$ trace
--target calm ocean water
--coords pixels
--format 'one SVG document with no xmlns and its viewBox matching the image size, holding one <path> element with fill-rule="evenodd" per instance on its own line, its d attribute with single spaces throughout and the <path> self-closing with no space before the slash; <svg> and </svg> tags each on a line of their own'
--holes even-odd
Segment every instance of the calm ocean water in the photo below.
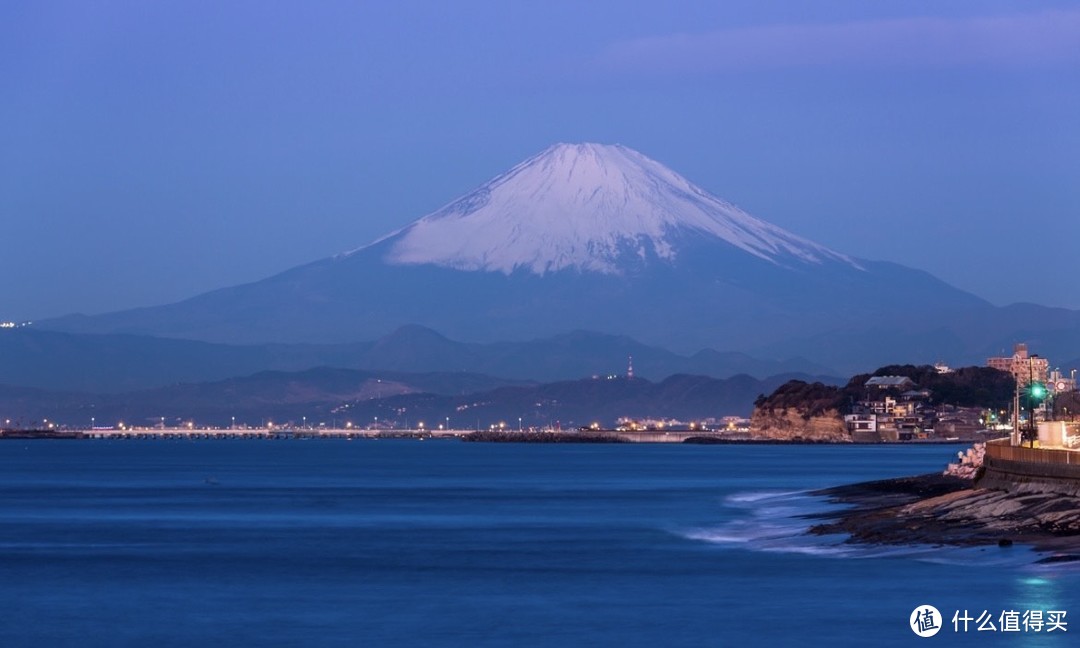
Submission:
<svg viewBox="0 0 1080 648">
<path fill-rule="evenodd" d="M 828 508 L 804 491 L 832 485 L 941 470 L 957 447 L 526 445 L 403 441 L 166 441 L 0 442 L 0 646 L 340 645 L 345 646 L 537 646 L 918 645 L 921 641 L 949 645 L 1067 646 L 1080 632 L 1080 566 L 1032 564 L 1039 556 L 1026 549 L 851 548 L 836 538 L 807 538 L 799 514 Z M 953 632 L 951 614 L 966 609 L 974 616 L 1011 610 L 1067 610 L 1068 633 Z M 908 627 L 909 614 L 922 603 L 941 609 L 947 626 L 934 638 L 920 639 Z"/>
</svg>

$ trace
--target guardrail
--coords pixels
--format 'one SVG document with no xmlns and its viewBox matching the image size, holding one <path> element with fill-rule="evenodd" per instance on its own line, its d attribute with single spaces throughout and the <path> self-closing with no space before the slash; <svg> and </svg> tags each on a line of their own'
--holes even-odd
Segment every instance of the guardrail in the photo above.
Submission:
<svg viewBox="0 0 1080 648">
<path fill-rule="evenodd" d="M 1009 439 L 998 439 L 987 442 L 985 450 L 988 457 L 1009 461 L 1017 461 L 1031 463 L 1058 464 L 1070 464 L 1080 466 L 1080 452 L 1060 449 L 1034 448 L 1009 445 Z"/>
</svg>

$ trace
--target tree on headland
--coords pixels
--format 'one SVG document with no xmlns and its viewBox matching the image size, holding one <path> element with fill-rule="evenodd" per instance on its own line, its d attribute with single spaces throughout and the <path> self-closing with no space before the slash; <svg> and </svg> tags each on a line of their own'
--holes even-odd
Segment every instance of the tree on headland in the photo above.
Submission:
<svg viewBox="0 0 1080 648">
<path fill-rule="evenodd" d="M 805 418 L 821 415 L 831 409 L 839 409 L 845 399 L 841 388 L 824 384 L 819 382 L 809 383 L 799 380 L 792 380 L 783 384 L 768 396 L 760 396 L 754 403 L 756 408 L 772 411 L 779 410 L 796 410 Z"/>
<path fill-rule="evenodd" d="M 929 403 L 933 405 L 948 404 L 964 407 L 1006 408 L 1012 401 L 1015 388 L 1015 380 L 1010 373 L 987 367 L 972 366 L 960 368 L 948 373 L 939 373 L 935 367 L 928 365 L 890 365 L 879 369 L 871 375 L 876 376 L 894 375 L 908 377 L 921 388 L 930 391 Z M 847 386 L 851 386 L 857 379 L 852 379 Z"/>
<path fill-rule="evenodd" d="M 931 365 L 888 365 L 868 374 L 855 375 L 843 388 L 796 380 L 788 381 L 768 396 L 760 396 L 755 402 L 755 408 L 770 410 L 794 409 L 807 418 L 820 415 L 831 409 L 847 414 L 854 404 L 871 396 L 899 396 L 904 390 L 897 388 L 880 389 L 874 386 L 872 393 L 867 391 L 866 382 L 874 376 L 902 376 L 911 379 L 919 388 L 929 391 L 927 402 L 931 405 L 949 404 L 964 407 L 1006 408 L 1013 399 L 1015 384 L 1012 374 L 987 367 L 967 367 L 943 374 Z"/>
</svg>

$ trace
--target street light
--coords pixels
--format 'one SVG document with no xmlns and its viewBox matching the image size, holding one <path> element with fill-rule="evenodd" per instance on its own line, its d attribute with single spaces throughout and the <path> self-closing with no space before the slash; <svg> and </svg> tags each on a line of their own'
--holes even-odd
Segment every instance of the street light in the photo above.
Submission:
<svg viewBox="0 0 1080 648">
<path fill-rule="evenodd" d="M 1036 417 L 1036 409 L 1040 407 L 1048 396 L 1048 391 L 1045 386 L 1040 382 L 1034 380 L 1029 384 L 1026 395 L 1028 400 L 1029 418 L 1028 425 L 1029 429 L 1027 434 L 1031 447 L 1034 447 L 1034 440 L 1038 437 Z"/>
<path fill-rule="evenodd" d="M 1034 447 L 1034 441 L 1038 436 L 1036 418 L 1036 409 L 1041 406 L 1043 402 L 1049 395 L 1047 388 L 1042 382 L 1035 379 L 1033 364 L 1033 357 L 1028 357 L 1029 371 L 1029 379 L 1025 393 L 1025 397 L 1027 408 L 1029 413 L 1028 428 L 1024 435 L 1030 443 L 1030 447 Z"/>
</svg>

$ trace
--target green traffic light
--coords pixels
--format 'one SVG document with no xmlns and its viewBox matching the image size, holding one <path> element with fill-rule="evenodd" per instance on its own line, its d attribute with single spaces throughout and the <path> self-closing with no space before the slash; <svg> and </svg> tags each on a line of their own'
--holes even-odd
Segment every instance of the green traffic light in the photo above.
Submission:
<svg viewBox="0 0 1080 648">
<path fill-rule="evenodd" d="M 1047 388 L 1041 383 L 1037 382 L 1033 382 L 1030 387 L 1029 394 L 1033 400 L 1040 401 L 1046 398 L 1047 394 Z"/>
</svg>

